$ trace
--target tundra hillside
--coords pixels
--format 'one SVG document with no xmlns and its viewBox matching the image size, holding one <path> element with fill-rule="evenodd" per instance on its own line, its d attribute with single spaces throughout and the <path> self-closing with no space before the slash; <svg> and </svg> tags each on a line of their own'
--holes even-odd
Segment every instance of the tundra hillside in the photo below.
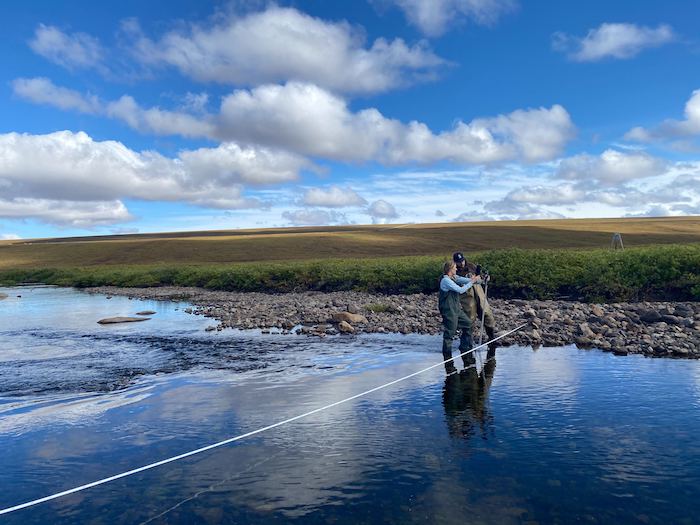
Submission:
<svg viewBox="0 0 700 525">
<path fill-rule="evenodd" d="M 200 287 L 214 290 L 280 292 L 311 290 L 326 291 L 356 290 L 378 293 L 423 293 L 435 291 L 441 261 L 458 249 L 488 268 L 495 278 L 490 292 L 497 298 L 562 299 L 604 302 L 650 300 L 700 300 L 700 217 L 647 219 L 597 219 L 384 226 L 358 226 L 152 234 L 101 237 L 7 241 L 0 243 L 0 285 L 34 282 L 82 287 L 101 286 L 141 287 L 172 286 Z M 613 232 L 621 232 L 627 249 L 618 252 L 608 249 Z"/>
</svg>

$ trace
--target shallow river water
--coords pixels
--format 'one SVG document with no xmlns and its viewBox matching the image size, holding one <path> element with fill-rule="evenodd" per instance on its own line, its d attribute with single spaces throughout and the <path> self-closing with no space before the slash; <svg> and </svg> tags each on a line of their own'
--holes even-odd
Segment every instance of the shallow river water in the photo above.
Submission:
<svg viewBox="0 0 700 525">
<path fill-rule="evenodd" d="M 1 523 L 518 523 L 696 523 L 700 514 L 700 363 L 696 361 L 623 357 L 572 348 L 510 348 L 499 349 L 485 367 L 448 377 L 440 367 L 375 393 L 247 439 L 0 518 Z M 188 305 L 110 298 L 66 289 L 39 287 L 0 289 L 10 297 L 0 302 L 0 509 L 55 493 L 262 427 L 377 386 L 440 361 L 440 338 L 429 336 L 374 335 L 318 339 L 231 331 L 204 332 L 212 321 L 182 312 Z M 156 310 L 149 322 L 101 327 L 98 318 Z"/>
</svg>

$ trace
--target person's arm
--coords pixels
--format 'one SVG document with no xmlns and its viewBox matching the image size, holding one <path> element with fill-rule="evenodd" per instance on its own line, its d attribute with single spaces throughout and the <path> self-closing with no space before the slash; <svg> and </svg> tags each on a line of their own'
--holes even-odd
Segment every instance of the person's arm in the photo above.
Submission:
<svg viewBox="0 0 700 525">
<path fill-rule="evenodd" d="M 456 275 L 455 278 L 456 283 L 460 285 L 463 285 L 468 283 L 470 286 L 474 284 L 480 284 L 482 279 L 478 278 L 460 276 Z"/>
<path fill-rule="evenodd" d="M 466 279 L 466 283 L 461 286 L 457 284 L 454 280 L 446 276 L 441 279 L 440 287 L 442 291 L 453 291 L 462 294 L 469 290 L 472 286 L 472 282 L 470 279 L 462 278 L 459 279 Z"/>
</svg>

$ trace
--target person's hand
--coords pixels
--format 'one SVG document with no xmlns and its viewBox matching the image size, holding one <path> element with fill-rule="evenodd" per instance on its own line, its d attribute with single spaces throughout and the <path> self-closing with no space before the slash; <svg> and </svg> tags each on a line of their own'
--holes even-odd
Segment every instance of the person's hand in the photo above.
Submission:
<svg viewBox="0 0 700 525">
<path fill-rule="evenodd" d="M 472 284 L 480 284 L 481 282 L 481 277 L 476 275 L 471 277 Z"/>
</svg>

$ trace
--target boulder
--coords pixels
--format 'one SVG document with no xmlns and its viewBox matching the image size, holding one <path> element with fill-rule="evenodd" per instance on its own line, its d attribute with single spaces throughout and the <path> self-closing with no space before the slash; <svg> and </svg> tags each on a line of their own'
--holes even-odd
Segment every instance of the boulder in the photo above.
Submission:
<svg viewBox="0 0 700 525">
<path fill-rule="evenodd" d="M 579 328 L 583 337 L 591 340 L 596 338 L 596 334 L 592 331 L 588 324 L 589 323 L 581 323 L 580 325 L 579 323 Z"/>
<path fill-rule="evenodd" d="M 523 317 L 527 319 L 532 319 L 537 317 L 537 315 L 535 311 L 531 308 L 526 308 L 523 312 Z"/>
<path fill-rule="evenodd" d="M 354 333 L 355 331 L 354 327 L 344 320 L 339 322 L 338 326 L 338 330 L 343 333 Z"/>
<path fill-rule="evenodd" d="M 593 305 L 591 309 L 592 314 L 597 317 L 599 318 L 604 317 L 605 313 L 601 307 L 597 305 Z"/>
<path fill-rule="evenodd" d="M 616 328 L 619 326 L 617 322 L 611 317 L 609 316 L 605 316 L 600 319 L 601 323 L 602 323 L 611 328 Z"/>
<path fill-rule="evenodd" d="M 348 324 L 353 323 L 358 324 L 363 324 L 368 322 L 365 316 L 348 312 L 337 312 L 332 315 L 332 319 L 337 323 L 347 322 Z"/>
<path fill-rule="evenodd" d="M 670 325 L 677 325 L 681 324 L 682 320 L 678 317 L 677 317 L 673 315 L 668 314 L 660 316 L 662 317 L 660 318 L 665 322 Z"/>
<path fill-rule="evenodd" d="M 635 323 L 639 323 L 641 320 L 639 315 L 635 312 L 629 311 L 631 312 L 627 312 L 627 317 L 631 322 Z"/>
<path fill-rule="evenodd" d="M 662 320 L 662 315 L 657 311 L 652 309 L 648 309 L 640 312 L 639 316 L 640 320 L 646 323 L 654 323 L 658 322 Z"/>
<path fill-rule="evenodd" d="M 684 304 L 680 304 L 675 307 L 674 315 L 685 318 L 692 318 L 694 314 L 694 310 L 689 306 Z"/>
<path fill-rule="evenodd" d="M 347 307 L 347 311 L 350 313 L 355 314 L 360 314 L 361 310 L 356 304 L 349 304 Z"/>
<path fill-rule="evenodd" d="M 156 314 L 156 312 L 151 310 L 144 310 L 146 311 L 141 311 L 136 313 L 136 315 L 143 316 L 148 316 Z"/>
<path fill-rule="evenodd" d="M 107 318 L 97 321 L 98 324 L 113 324 L 133 322 L 137 322 L 149 320 L 151 318 L 145 317 L 114 317 L 110 318 Z"/>
</svg>

